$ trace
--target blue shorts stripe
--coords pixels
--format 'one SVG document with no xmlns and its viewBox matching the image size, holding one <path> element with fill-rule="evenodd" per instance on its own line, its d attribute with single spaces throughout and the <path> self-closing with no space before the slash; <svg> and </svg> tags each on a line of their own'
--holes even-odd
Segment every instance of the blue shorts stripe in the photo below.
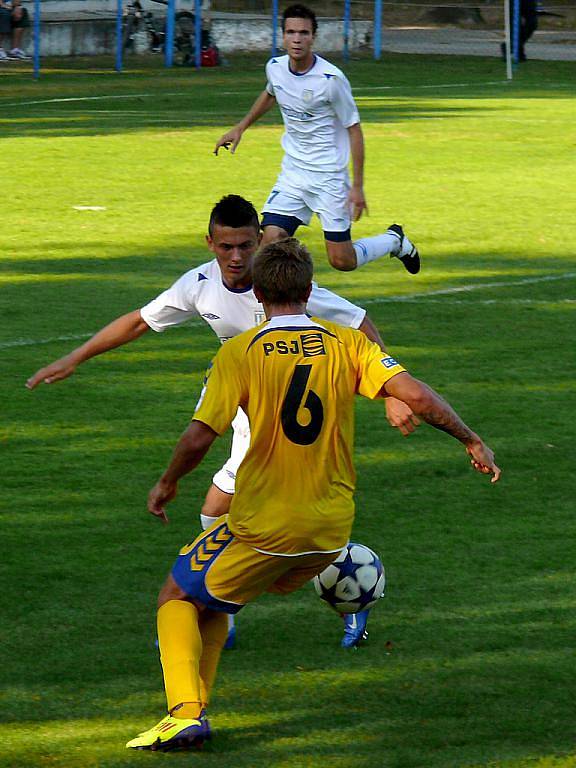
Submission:
<svg viewBox="0 0 576 768">
<path fill-rule="evenodd" d="M 324 236 L 325 240 L 333 242 L 346 242 L 351 240 L 351 229 L 349 228 L 344 231 L 324 231 Z"/>
<path fill-rule="evenodd" d="M 218 557 L 235 538 L 225 522 L 223 524 L 210 529 L 207 533 L 201 535 L 193 542 L 182 549 L 172 569 L 172 576 L 180 588 L 191 598 L 201 603 L 210 609 L 230 613 L 236 613 L 244 606 L 239 604 L 227 602 L 214 597 L 207 589 L 205 581 L 209 569 Z"/>
<path fill-rule="evenodd" d="M 294 216 L 269 212 L 264 212 L 263 215 L 261 225 L 262 228 L 271 225 L 280 227 L 286 231 L 289 236 L 292 236 L 303 222 L 301 220 Z"/>
</svg>

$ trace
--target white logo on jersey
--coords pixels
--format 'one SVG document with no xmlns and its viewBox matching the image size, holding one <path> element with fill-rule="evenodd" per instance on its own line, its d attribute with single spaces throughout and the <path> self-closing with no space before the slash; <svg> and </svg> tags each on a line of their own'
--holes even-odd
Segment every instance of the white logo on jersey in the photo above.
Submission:
<svg viewBox="0 0 576 768">
<path fill-rule="evenodd" d="M 312 90 L 306 89 L 305 89 L 302 94 L 303 102 L 308 103 L 312 101 L 313 95 L 314 95 Z"/>
</svg>

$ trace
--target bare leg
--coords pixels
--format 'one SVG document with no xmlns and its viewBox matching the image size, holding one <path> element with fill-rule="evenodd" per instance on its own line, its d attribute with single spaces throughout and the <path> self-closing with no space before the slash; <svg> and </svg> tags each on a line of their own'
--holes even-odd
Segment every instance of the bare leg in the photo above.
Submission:
<svg viewBox="0 0 576 768">
<path fill-rule="evenodd" d="M 357 257 L 351 240 L 340 242 L 325 240 L 326 249 L 329 261 L 332 267 L 340 271 L 350 271 L 357 268 Z"/>
<path fill-rule="evenodd" d="M 275 225 L 266 225 L 263 230 L 263 235 L 260 247 L 262 247 L 270 243 L 278 241 L 289 237 L 289 234 L 282 228 Z"/>
<path fill-rule="evenodd" d="M 207 492 L 201 514 L 203 516 L 216 518 L 228 513 L 233 496 L 233 494 L 226 493 L 213 484 L 212 484 Z"/>
<path fill-rule="evenodd" d="M 22 40 L 24 31 L 24 27 L 14 28 L 12 32 L 12 49 L 21 49 L 22 45 Z"/>
<path fill-rule="evenodd" d="M 395 255 L 401 260 L 408 271 L 415 272 L 419 270 L 418 254 L 417 250 L 404 235 L 403 231 L 397 224 L 383 234 L 358 240 L 353 243 L 351 239 L 340 241 L 325 239 L 325 246 L 329 262 L 332 267 L 340 271 L 352 271 L 368 262 L 386 255 Z M 270 224 L 264 227 L 263 236 L 261 246 L 290 236 L 282 227 Z M 407 258 L 414 262 L 414 266 L 405 262 Z"/>
<path fill-rule="evenodd" d="M 187 595 L 176 583 L 171 574 L 169 574 L 159 593 L 157 607 L 159 608 L 170 600 L 187 600 Z M 204 607 L 200 605 L 196 606 L 200 609 Z"/>
<path fill-rule="evenodd" d="M 18 27 L 14 26 L 14 23 L 20 23 L 24 15 L 24 11 L 19 2 L 13 2 L 12 5 L 13 6 L 11 15 L 12 19 L 12 38 L 11 42 L 12 46 L 12 50 L 21 48 L 22 40 L 24 31 L 24 27 Z"/>
</svg>

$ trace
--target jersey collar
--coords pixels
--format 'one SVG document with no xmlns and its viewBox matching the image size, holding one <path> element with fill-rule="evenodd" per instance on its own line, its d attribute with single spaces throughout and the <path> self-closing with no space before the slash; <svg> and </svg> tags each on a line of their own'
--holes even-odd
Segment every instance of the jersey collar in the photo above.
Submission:
<svg viewBox="0 0 576 768">
<path fill-rule="evenodd" d="M 303 327 L 315 326 L 316 324 L 311 321 L 308 315 L 302 314 L 298 314 L 296 315 L 278 315 L 273 317 L 268 321 L 267 326 L 268 328 L 289 326 L 294 327 L 294 326 Z"/>
<path fill-rule="evenodd" d="M 316 54 L 313 54 L 313 61 L 311 65 L 306 71 L 302 72 L 295 72 L 291 69 L 289 59 L 288 62 L 288 70 L 292 75 L 297 76 L 302 76 L 307 74 L 313 69 L 317 62 L 317 58 Z"/>
<path fill-rule="evenodd" d="M 233 288 L 229 286 L 225 283 L 224 279 L 222 277 L 222 284 L 225 288 L 227 290 L 232 293 L 239 294 L 246 293 L 253 290 L 251 289 L 253 288 L 252 284 L 244 288 Z"/>
</svg>

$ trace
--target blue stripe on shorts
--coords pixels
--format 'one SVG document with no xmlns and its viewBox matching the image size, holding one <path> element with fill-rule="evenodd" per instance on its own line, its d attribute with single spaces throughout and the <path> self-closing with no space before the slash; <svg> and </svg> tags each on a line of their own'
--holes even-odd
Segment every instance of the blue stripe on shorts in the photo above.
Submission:
<svg viewBox="0 0 576 768">
<path fill-rule="evenodd" d="M 205 534 L 200 535 L 192 544 L 190 550 L 187 546 L 178 557 L 172 569 L 172 576 L 180 588 L 191 598 L 198 601 L 211 610 L 229 613 L 236 613 L 244 606 L 234 603 L 226 602 L 215 597 L 207 590 L 205 582 L 206 576 L 210 567 L 224 550 L 234 539 L 226 523 L 222 524 L 211 529 Z"/>
</svg>

